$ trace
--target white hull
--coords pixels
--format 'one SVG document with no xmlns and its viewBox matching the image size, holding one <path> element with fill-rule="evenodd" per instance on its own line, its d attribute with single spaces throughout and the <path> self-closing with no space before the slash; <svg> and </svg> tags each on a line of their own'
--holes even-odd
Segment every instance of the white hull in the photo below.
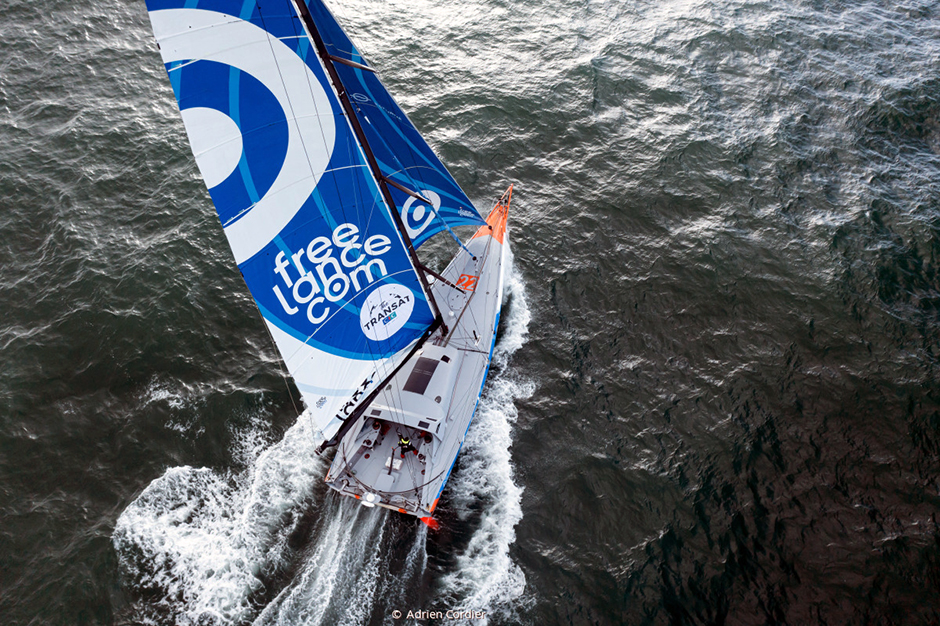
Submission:
<svg viewBox="0 0 940 626">
<path fill-rule="evenodd" d="M 446 336 L 437 330 L 417 354 L 401 369 L 341 440 L 326 479 L 327 484 L 341 493 L 358 499 L 366 506 L 382 506 L 422 518 L 431 518 L 461 447 L 477 406 L 492 356 L 501 305 L 508 245 L 505 227 L 510 202 L 507 196 L 491 213 L 488 221 L 456 256 L 441 274 L 447 281 L 463 289 L 459 290 L 437 279 L 430 285 L 449 330 Z M 409 439 L 414 450 L 401 451 L 400 436 Z"/>
</svg>

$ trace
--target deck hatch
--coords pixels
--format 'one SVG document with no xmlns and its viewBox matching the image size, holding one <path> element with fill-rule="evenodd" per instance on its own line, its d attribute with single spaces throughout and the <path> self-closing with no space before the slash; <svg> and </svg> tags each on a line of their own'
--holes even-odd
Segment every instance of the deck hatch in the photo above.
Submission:
<svg viewBox="0 0 940 626">
<path fill-rule="evenodd" d="M 409 376 L 402 390 L 422 395 L 425 392 L 436 369 L 440 361 L 423 357 L 419 357 L 412 372 Z"/>
</svg>

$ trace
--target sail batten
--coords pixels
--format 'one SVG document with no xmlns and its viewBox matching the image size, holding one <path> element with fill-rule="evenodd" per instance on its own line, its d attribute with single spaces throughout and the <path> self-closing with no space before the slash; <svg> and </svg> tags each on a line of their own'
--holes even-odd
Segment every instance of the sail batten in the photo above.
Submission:
<svg viewBox="0 0 940 626">
<path fill-rule="evenodd" d="M 322 437 L 330 440 L 352 412 L 413 353 L 440 319 L 407 237 L 401 229 L 399 212 L 369 161 L 369 149 L 360 138 L 329 75 L 328 63 L 316 52 L 291 0 L 246 0 L 234 16 L 231 0 L 146 0 L 153 27 L 193 151 L 242 275 Z M 368 71 L 339 62 L 334 66 L 374 76 Z"/>
</svg>

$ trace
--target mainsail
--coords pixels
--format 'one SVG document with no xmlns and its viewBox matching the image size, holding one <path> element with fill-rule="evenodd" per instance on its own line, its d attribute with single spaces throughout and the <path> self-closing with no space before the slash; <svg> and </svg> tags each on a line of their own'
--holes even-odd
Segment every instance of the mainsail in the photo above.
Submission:
<svg viewBox="0 0 940 626">
<path fill-rule="evenodd" d="M 482 223 L 478 214 L 372 73 L 337 62 L 342 74 L 347 67 L 368 74 L 361 84 L 346 89 L 329 78 L 330 59 L 319 56 L 297 8 L 290 0 L 146 0 L 154 32 L 180 108 L 191 146 L 242 274 L 324 440 L 334 436 L 348 414 L 396 369 L 434 329 L 436 310 L 394 210 L 405 215 L 405 233 L 413 232 L 420 243 L 449 224 Z M 357 110 L 357 120 L 350 120 L 340 95 L 366 93 L 385 113 Z M 321 3 L 309 3 L 333 47 L 343 33 Z M 432 201 L 441 198 L 441 208 L 422 207 L 434 220 L 418 223 L 417 198 L 398 189 L 403 186 Z M 382 142 L 378 136 L 397 123 L 395 136 Z M 361 59 L 349 43 L 344 53 Z M 375 134 L 372 162 L 367 156 Z M 390 172 L 376 171 L 375 160 Z"/>
</svg>

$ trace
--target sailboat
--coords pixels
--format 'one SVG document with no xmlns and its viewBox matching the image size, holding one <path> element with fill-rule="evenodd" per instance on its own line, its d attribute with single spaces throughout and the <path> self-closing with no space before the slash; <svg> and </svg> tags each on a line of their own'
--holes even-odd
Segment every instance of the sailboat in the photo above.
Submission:
<svg viewBox="0 0 940 626">
<path fill-rule="evenodd" d="M 146 0 L 152 26 L 197 164 L 211 196 L 235 260 L 305 405 L 299 419 L 310 420 L 319 441 L 317 451 L 337 450 L 325 480 L 330 487 L 368 507 L 381 506 L 423 519 L 429 525 L 479 401 L 495 344 L 508 251 L 506 226 L 512 191 L 510 186 L 484 219 L 379 80 L 376 73 L 321 0 Z M 420 247 L 438 234 L 453 237 L 457 254 L 442 272 L 434 272 L 418 257 Z M 453 229 L 474 226 L 472 237 L 463 242 Z"/>
</svg>

